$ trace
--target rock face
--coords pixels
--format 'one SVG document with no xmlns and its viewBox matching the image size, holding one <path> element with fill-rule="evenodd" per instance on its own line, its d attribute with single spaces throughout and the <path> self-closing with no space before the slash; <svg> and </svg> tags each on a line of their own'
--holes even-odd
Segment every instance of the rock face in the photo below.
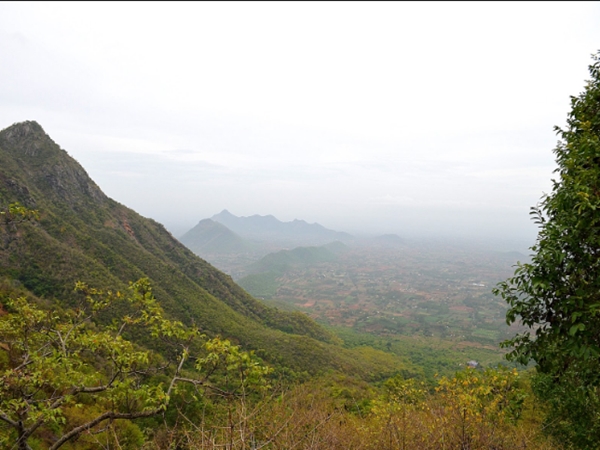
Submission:
<svg viewBox="0 0 600 450">
<path fill-rule="evenodd" d="M 46 195 L 54 195 L 56 199 L 75 209 L 90 206 L 90 200 L 98 206 L 105 205 L 108 199 L 88 175 L 86 171 L 51 139 L 36 121 L 28 121 L 15 124 L 0 133 L 0 146 L 13 160 L 21 171 L 27 175 L 29 181 L 41 188 Z M 16 190 L 21 192 L 20 200 L 26 205 L 36 201 L 28 193 L 28 189 L 24 186 L 19 186 Z M 14 191 L 16 181 L 6 174 L 4 181 L 8 188 Z"/>
<path fill-rule="evenodd" d="M 5 142 L 14 146 L 18 145 L 20 153 L 26 156 L 33 157 L 37 157 L 41 151 L 40 139 L 35 140 L 36 137 L 47 136 L 41 126 L 36 121 L 27 121 L 25 122 L 17 123 L 4 130 L 3 135 Z"/>
</svg>

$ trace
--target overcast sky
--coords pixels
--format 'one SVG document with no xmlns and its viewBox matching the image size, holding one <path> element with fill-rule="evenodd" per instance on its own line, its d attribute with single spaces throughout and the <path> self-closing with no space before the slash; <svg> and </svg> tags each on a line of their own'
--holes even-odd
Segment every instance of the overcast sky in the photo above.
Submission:
<svg viewBox="0 0 600 450">
<path fill-rule="evenodd" d="M 37 120 L 49 135 L 80 163 L 110 197 L 166 225 L 176 235 L 224 209 L 238 216 L 273 214 L 281 220 L 302 219 L 346 232 L 458 235 L 534 241 L 536 231 L 527 214 L 551 185 L 556 140 L 553 125 L 563 126 L 570 107 L 569 97 L 583 91 L 591 54 L 600 49 L 600 3 L 472 3 L 287 3 L 120 3 L 0 3 L 0 129 L 23 120 Z"/>
</svg>

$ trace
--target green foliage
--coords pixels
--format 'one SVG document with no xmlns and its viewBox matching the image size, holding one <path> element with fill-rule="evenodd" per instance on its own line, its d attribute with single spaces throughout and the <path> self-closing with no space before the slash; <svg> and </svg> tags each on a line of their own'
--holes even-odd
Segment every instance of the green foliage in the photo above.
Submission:
<svg viewBox="0 0 600 450">
<path fill-rule="evenodd" d="M 0 238 L 3 245 L 4 249 L 11 249 L 11 244 L 18 236 L 18 227 L 25 222 L 34 222 L 40 220 L 40 216 L 38 211 L 26 207 L 17 202 L 12 202 L 7 207 L 0 209 Z"/>
<path fill-rule="evenodd" d="M 386 381 L 380 389 L 347 377 L 330 374 L 273 394 L 255 403 L 239 403 L 217 422 L 199 424 L 174 435 L 169 443 L 174 448 L 176 442 L 183 448 L 206 449 L 245 449 L 268 448 L 274 450 L 303 449 L 343 450 L 352 449 L 374 450 L 439 449 L 547 449 L 556 448 L 538 436 L 535 428 L 527 428 L 516 412 L 520 412 L 525 390 L 520 388 L 516 372 L 502 369 L 483 371 L 469 369 L 438 381 L 437 390 L 429 392 L 421 382 L 396 376 Z M 160 448 L 166 448 L 165 442 L 161 442 Z"/>
<path fill-rule="evenodd" d="M 415 448 L 482 449 L 486 448 L 507 449 L 522 448 L 519 435 L 524 430 L 517 425 L 526 395 L 524 390 L 518 387 L 518 375 L 516 371 L 501 368 L 484 370 L 466 369 L 457 373 L 453 376 L 439 379 L 433 393 L 428 393 L 424 385 L 413 379 L 392 378 L 385 383 L 385 393 L 375 403 L 372 413 L 381 430 L 375 437 L 379 448 L 390 449 L 410 449 Z"/>
<path fill-rule="evenodd" d="M 449 408 L 457 414 L 462 422 L 471 420 L 478 422 L 485 420 L 489 423 L 494 422 L 514 422 L 519 419 L 525 398 L 525 392 L 517 386 L 518 373 L 516 369 L 509 370 L 500 366 L 498 369 L 488 369 L 481 371 L 469 368 L 457 373 L 453 378 L 442 377 L 436 390 L 440 392 L 443 399 L 450 403 Z"/>
<path fill-rule="evenodd" d="M 167 409 L 176 386 L 183 383 L 192 385 L 198 389 L 209 389 L 227 397 L 234 397 L 249 390 L 266 387 L 265 378 L 271 370 L 260 363 L 252 353 L 245 352 L 228 341 L 215 338 L 207 340 L 194 328 L 188 329 L 179 322 L 165 319 L 163 311 L 154 297 L 148 280 L 143 279 L 131 284 L 129 294 L 99 290 L 78 282 L 76 290 L 85 293 L 85 300 L 76 308 L 63 311 L 40 309 L 22 297 L 6 301 L 7 314 L 0 316 L 0 351 L 6 356 L 0 359 L 0 444 L 6 447 L 14 445 L 20 449 L 28 449 L 30 441 L 41 436 L 52 441 L 48 448 L 56 449 L 85 433 L 103 433 L 102 428 L 119 419 L 129 420 L 157 415 Z M 154 339 L 160 340 L 171 349 L 171 359 L 164 360 L 124 339 L 125 330 L 140 327 Z M 99 314 L 119 302 L 127 303 L 131 313 L 114 319 L 109 326 L 103 327 L 96 320 Z M 183 370 L 191 350 L 198 339 L 204 340 L 202 354 L 196 357 L 195 370 L 189 373 Z M 167 383 L 155 382 L 156 373 L 167 375 Z M 124 428 L 135 442 L 138 433 L 135 429 Z M 77 414 L 78 407 L 84 409 L 83 414 Z"/>
<path fill-rule="evenodd" d="M 401 336 L 401 335 L 382 337 L 367 333 L 362 333 L 347 327 L 330 327 L 343 341 L 345 347 L 352 349 L 369 347 L 395 355 L 403 361 L 401 372 L 406 378 L 415 377 L 421 377 L 432 383 L 436 374 L 450 376 L 460 369 L 463 364 L 470 360 L 477 360 L 482 366 L 493 367 L 503 362 L 497 350 L 492 350 L 483 348 L 458 346 L 451 341 L 431 337 L 425 340 L 418 336 Z"/>
<path fill-rule="evenodd" d="M 572 448 L 592 450 L 597 448 L 600 441 L 600 421 L 598 417 L 600 410 L 600 390 L 597 386 L 585 385 L 576 371 L 569 369 L 558 379 L 551 374 L 539 373 L 533 378 L 533 389 L 538 398 L 542 400 L 545 407 L 546 419 L 544 425 L 545 429 L 550 432 L 561 442 L 569 443 Z"/>
<path fill-rule="evenodd" d="M 264 298 L 269 299 L 275 295 L 279 286 L 278 280 L 279 276 L 276 272 L 265 272 L 264 273 L 252 274 L 246 276 L 238 281 L 238 284 L 246 290 L 252 295 L 258 298 Z"/>
<path fill-rule="evenodd" d="M 4 219 L 5 224 L 16 224 L 23 221 L 28 220 L 40 220 L 39 211 L 30 209 L 22 205 L 18 201 L 13 203 L 9 204 L 8 209 L 0 210 L 0 214 Z"/>
<path fill-rule="evenodd" d="M 589 66 L 591 77 L 581 95 L 571 98 L 571 108 L 565 129 L 555 127 L 560 139 L 555 149 L 558 179 L 553 181 L 552 194 L 545 196 L 531 214 L 540 228 L 536 244 L 532 248 L 533 256 L 530 264 L 519 264 L 513 277 L 500 284 L 495 292 L 508 301 L 507 323 L 520 321 L 530 328 L 504 344 L 512 348 L 510 358 L 525 364 L 531 359 L 537 363 L 540 374 L 537 391 L 552 407 L 553 420 L 571 424 L 576 416 L 581 421 L 574 433 L 580 436 L 571 440 L 571 434 L 562 432 L 561 436 L 580 448 L 591 448 L 581 436 L 587 434 L 587 442 L 600 441 L 600 411 L 597 400 L 597 389 L 600 383 L 600 54 L 593 56 L 593 64 Z M 562 398 L 566 393 L 571 393 L 569 400 Z"/>
<path fill-rule="evenodd" d="M 397 375 L 383 382 L 380 389 L 357 378 L 333 372 L 290 389 L 273 388 L 272 370 L 261 363 L 252 352 L 245 352 L 225 338 L 205 338 L 197 329 L 166 319 L 147 279 L 140 279 L 125 291 L 103 291 L 78 282 L 76 289 L 83 297 L 76 307 L 67 310 L 43 309 L 22 297 L 4 299 L 6 310 L 0 318 L 0 446 L 20 448 L 70 448 L 77 449 L 112 448 L 253 449 L 262 445 L 274 449 L 305 448 L 339 449 L 480 448 L 513 449 L 536 432 L 522 428 L 521 413 L 526 391 L 520 387 L 516 370 L 498 369 L 484 371 L 468 369 L 451 377 L 442 377 L 432 390 L 416 379 Z M 138 347 L 123 336 L 136 329 L 143 331 L 152 339 L 162 342 L 164 357 Z M 366 347 L 353 348 L 354 357 L 364 361 L 379 358 L 387 353 Z M 105 325 L 97 320 L 103 313 L 125 304 L 126 312 Z M 163 414 L 163 421 L 151 421 L 152 416 Z M 528 448 L 549 448 L 535 445 L 528 438 Z"/>
</svg>

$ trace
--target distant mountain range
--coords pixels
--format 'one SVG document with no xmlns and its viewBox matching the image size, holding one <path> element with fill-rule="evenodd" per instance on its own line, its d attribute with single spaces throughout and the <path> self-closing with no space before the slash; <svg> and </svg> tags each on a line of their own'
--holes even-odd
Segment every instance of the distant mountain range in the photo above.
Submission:
<svg viewBox="0 0 600 450">
<path fill-rule="evenodd" d="M 227 209 L 209 219 L 203 219 L 197 225 L 180 237 L 180 241 L 196 254 L 232 276 L 236 280 L 248 274 L 248 270 L 253 270 L 250 266 L 267 255 L 284 250 L 289 250 L 302 247 L 312 247 L 344 242 L 349 243 L 354 240 L 353 236 L 347 233 L 330 230 L 317 223 L 310 224 L 303 220 L 296 220 L 289 222 L 283 222 L 271 215 L 264 216 L 256 215 L 248 217 L 239 217 L 231 214 Z"/>
<path fill-rule="evenodd" d="M 388 234 L 372 237 L 363 237 L 357 238 L 347 233 L 328 229 L 317 223 L 310 224 L 303 220 L 296 220 L 289 222 L 282 222 L 272 215 L 263 216 L 257 215 L 237 217 L 225 209 L 209 219 L 204 219 L 181 237 L 180 241 L 196 254 L 227 273 L 239 281 L 248 275 L 263 272 L 273 273 L 271 265 L 287 262 L 313 258 L 315 263 L 320 258 L 327 258 L 326 254 L 335 247 L 362 246 L 377 248 L 398 248 L 405 245 L 404 240 L 395 234 Z"/>
<path fill-rule="evenodd" d="M 270 298 L 275 295 L 280 285 L 279 278 L 285 274 L 288 270 L 307 267 L 316 264 L 334 261 L 343 253 L 349 251 L 349 247 L 340 241 L 336 241 L 322 246 L 304 247 L 297 247 L 291 250 L 283 250 L 266 255 L 258 261 L 247 266 L 243 276 L 236 281 L 246 290 L 261 298 Z"/>
<path fill-rule="evenodd" d="M 310 224 L 303 220 L 296 220 L 289 222 L 283 222 L 271 215 L 264 216 L 256 215 L 245 217 L 238 217 L 225 210 L 210 218 L 214 221 L 222 224 L 245 239 L 263 241 L 278 242 L 283 246 L 297 246 L 322 245 L 334 241 L 346 242 L 352 240 L 353 236 L 347 233 L 330 230 L 317 223 Z"/>
</svg>

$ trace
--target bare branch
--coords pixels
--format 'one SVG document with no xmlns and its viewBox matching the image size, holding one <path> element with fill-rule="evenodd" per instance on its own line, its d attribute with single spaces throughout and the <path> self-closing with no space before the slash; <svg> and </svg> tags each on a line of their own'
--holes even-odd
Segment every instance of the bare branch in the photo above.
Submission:
<svg viewBox="0 0 600 450">
<path fill-rule="evenodd" d="M 63 353 L 64 355 L 65 353 L 66 356 L 67 352 L 65 341 L 62 336 L 60 332 L 60 330 L 55 330 L 56 335 L 58 336 Z"/>
<path fill-rule="evenodd" d="M 93 387 L 88 387 L 82 386 L 77 388 L 73 388 L 70 394 L 75 395 L 81 393 L 96 393 L 105 391 L 111 387 L 116 380 L 121 371 L 116 371 L 113 375 L 108 383 L 99 386 Z"/>
<path fill-rule="evenodd" d="M 4 421 L 13 427 L 17 427 L 18 426 L 18 422 L 11 420 L 4 412 L 0 411 L 0 419 Z"/>
<path fill-rule="evenodd" d="M 111 411 L 103 413 L 94 419 L 86 423 L 72 429 L 72 430 L 65 434 L 50 447 L 49 450 L 56 450 L 70 440 L 76 437 L 82 433 L 107 420 L 114 420 L 121 419 L 132 420 L 137 418 L 150 417 L 158 414 L 163 410 L 162 406 L 151 410 L 135 412 L 133 413 L 122 413 Z"/>
</svg>

